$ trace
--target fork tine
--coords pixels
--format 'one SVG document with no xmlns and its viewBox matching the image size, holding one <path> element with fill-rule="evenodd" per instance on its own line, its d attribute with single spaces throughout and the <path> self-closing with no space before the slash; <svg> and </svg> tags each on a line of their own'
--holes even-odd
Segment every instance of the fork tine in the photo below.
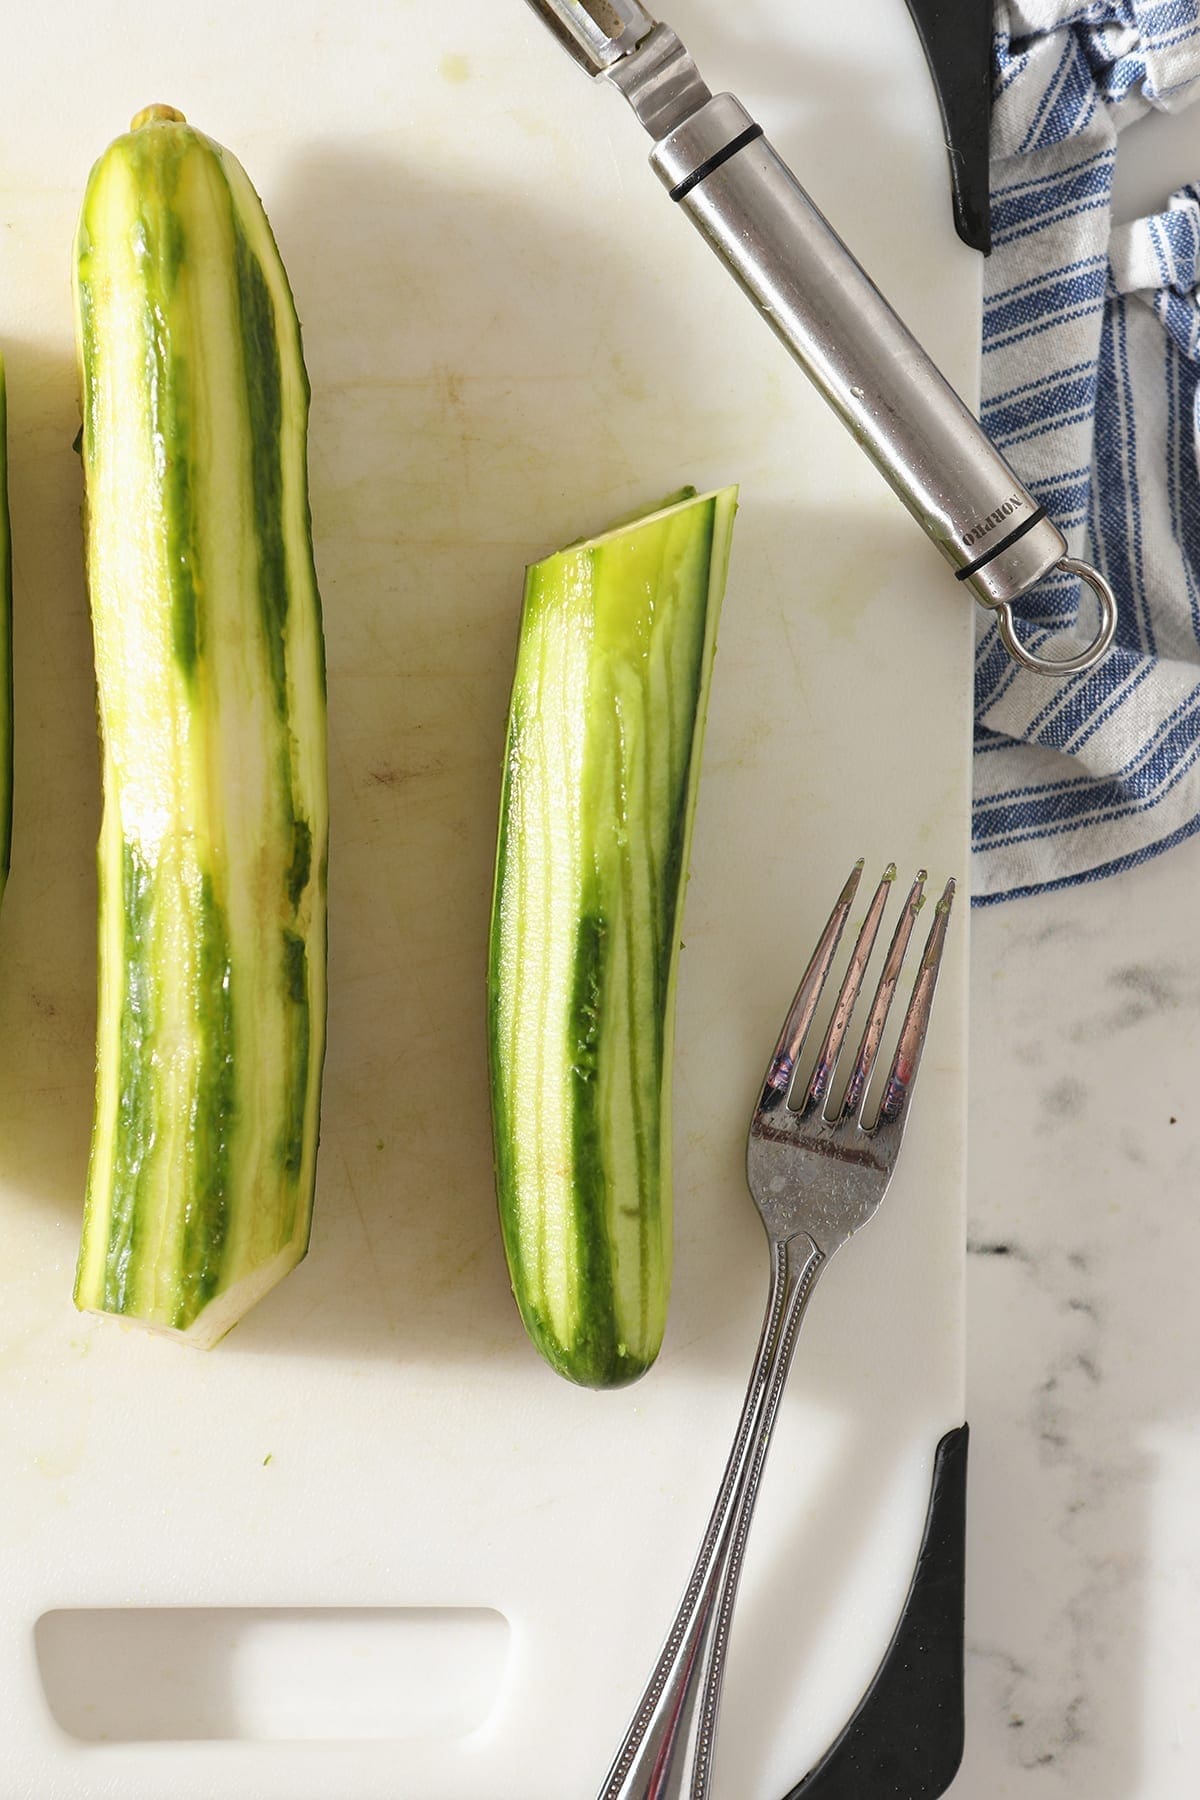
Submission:
<svg viewBox="0 0 1200 1800">
<path fill-rule="evenodd" d="M 877 1125 L 899 1126 L 919 1067 L 926 1034 L 956 886 L 951 878 L 936 905 L 934 918 L 923 953 L 879 1110 Z"/>
<path fill-rule="evenodd" d="M 758 1110 L 777 1105 L 786 1099 L 792 1083 L 796 1064 L 818 1003 L 861 877 L 865 859 L 859 859 L 852 869 L 819 940 L 793 1000 L 771 1060 L 759 1099 Z"/>
<path fill-rule="evenodd" d="M 843 982 L 802 1103 L 798 1110 L 802 1113 L 821 1105 L 831 1084 L 842 1047 L 860 991 L 892 884 L 896 876 L 896 864 L 890 863 L 878 886 L 858 935 Z"/>
<path fill-rule="evenodd" d="M 922 868 L 912 884 L 895 929 L 859 1045 L 853 1069 L 838 1113 L 839 1117 L 858 1114 L 873 1070 L 917 914 L 924 902 L 924 884 L 928 874 Z"/>
</svg>

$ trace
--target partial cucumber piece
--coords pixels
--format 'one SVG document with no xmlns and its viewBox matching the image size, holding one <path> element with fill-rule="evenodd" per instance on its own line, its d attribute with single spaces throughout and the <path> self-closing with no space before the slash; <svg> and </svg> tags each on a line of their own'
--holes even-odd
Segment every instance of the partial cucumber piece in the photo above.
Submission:
<svg viewBox="0 0 1200 1800">
<path fill-rule="evenodd" d="M 7 473 L 7 393 L 4 361 L 0 356 L 0 900 L 3 896 L 10 870 L 13 797 L 13 684 L 12 661 L 12 562 Z"/>
<path fill-rule="evenodd" d="M 76 241 L 75 299 L 82 386 L 87 565 L 102 736 L 104 807 L 99 851 L 100 957 L 96 1105 L 85 1217 L 75 1302 L 212 1344 L 305 1254 L 310 1230 L 325 1027 L 327 786 L 325 678 L 320 604 L 312 558 L 306 460 L 309 393 L 292 295 L 266 216 L 240 163 L 169 108 L 151 107 L 103 155 L 90 175 Z"/>
<path fill-rule="evenodd" d="M 556 554 L 528 570 L 508 731 L 490 943 L 489 1044 L 498 1200 L 513 1289 L 527 1330 L 541 1353 L 563 1375 L 588 1386 L 617 1386 L 640 1376 L 658 1353 L 666 1320 L 671 1264 L 671 1091 L 674 994 L 680 920 L 718 615 L 724 586 L 737 493 L 733 488 L 697 497 L 692 489 L 653 513 Z"/>
</svg>

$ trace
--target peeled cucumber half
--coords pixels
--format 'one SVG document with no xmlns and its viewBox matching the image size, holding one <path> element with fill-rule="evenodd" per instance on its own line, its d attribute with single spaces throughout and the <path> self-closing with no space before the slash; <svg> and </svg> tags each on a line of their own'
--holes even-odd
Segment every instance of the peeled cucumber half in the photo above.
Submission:
<svg viewBox="0 0 1200 1800">
<path fill-rule="evenodd" d="M 569 1379 L 593 1387 L 615 1387 L 639 1377 L 659 1352 L 666 1318 L 671 1270 L 671 1093 L 674 996 L 682 905 L 718 616 L 726 574 L 737 490 L 688 491 L 662 508 L 548 558 L 527 572 L 507 739 L 490 941 L 488 1022 L 496 1176 L 500 1216 L 513 1290 L 528 1333 L 548 1363 Z"/>
<path fill-rule="evenodd" d="M 167 107 L 148 107 L 99 159 L 88 182 L 77 234 L 74 289 L 82 395 L 86 557 L 102 746 L 103 814 L 99 851 L 99 989 L 94 1127 L 75 1302 L 212 1345 L 306 1252 L 314 1188 L 325 1024 L 327 807 L 325 678 L 321 611 L 312 555 L 306 461 L 309 393 L 292 293 L 262 206 L 238 160 Z"/>
</svg>

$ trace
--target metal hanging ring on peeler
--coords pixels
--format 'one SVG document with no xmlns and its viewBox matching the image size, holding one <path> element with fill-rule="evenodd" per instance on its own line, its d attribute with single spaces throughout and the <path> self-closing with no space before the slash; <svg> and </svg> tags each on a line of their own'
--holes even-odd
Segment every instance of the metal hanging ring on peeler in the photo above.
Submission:
<svg viewBox="0 0 1200 1800">
<path fill-rule="evenodd" d="M 744 107 L 729 93 L 713 95 L 674 30 L 654 19 L 637 0 L 529 0 L 560 42 L 588 72 L 617 86 L 655 142 L 649 160 L 672 199 L 692 221 L 978 602 L 997 613 L 1004 648 L 1023 668 L 1063 678 L 1095 666 L 1111 644 L 1117 611 L 1112 591 L 1097 571 L 1068 557 L 1067 542 L 820 212 Z M 1061 661 L 1034 655 L 1019 642 L 1011 605 L 1056 568 L 1079 574 L 1101 597 L 1101 630 L 1089 648 Z"/>
<path fill-rule="evenodd" d="M 1055 566 L 1060 571 L 1077 576 L 1095 591 L 1100 605 L 1100 625 L 1093 642 L 1082 652 L 1066 658 L 1043 657 L 1027 649 L 1017 636 L 1010 602 L 1002 602 L 994 608 L 997 615 L 999 635 L 1008 654 L 1020 665 L 1039 674 L 1059 677 L 1082 672 L 1091 668 L 1106 654 L 1112 642 L 1117 622 L 1117 605 L 1111 585 L 1092 566 L 1066 555 Z"/>
</svg>

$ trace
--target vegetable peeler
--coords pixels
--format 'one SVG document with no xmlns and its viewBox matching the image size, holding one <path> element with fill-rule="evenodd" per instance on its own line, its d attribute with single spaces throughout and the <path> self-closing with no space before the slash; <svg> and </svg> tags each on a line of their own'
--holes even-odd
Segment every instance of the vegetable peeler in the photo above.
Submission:
<svg viewBox="0 0 1200 1800">
<path fill-rule="evenodd" d="M 649 161 L 658 176 L 953 568 L 956 577 L 978 603 L 996 614 L 1000 638 L 1014 661 L 1042 675 L 1064 676 L 1090 669 L 1108 652 L 1118 615 L 1112 589 L 1097 569 L 1070 556 L 1065 539 L 847 248 L 740 102 L 731 93 L 712 94 L 673 28 L 654 19 L 637 0 L 528 0 L 575 61 L 594 77 L 605 77 L 622 92 L 654 142 Z M 1066 658 L 1045 658 L 1020 641 L 1013 616 L 1014 603 L 1054 570 L 1077 576 L 1097 593 L 1100 627 L 1089 647 Z"/>
</svg>

